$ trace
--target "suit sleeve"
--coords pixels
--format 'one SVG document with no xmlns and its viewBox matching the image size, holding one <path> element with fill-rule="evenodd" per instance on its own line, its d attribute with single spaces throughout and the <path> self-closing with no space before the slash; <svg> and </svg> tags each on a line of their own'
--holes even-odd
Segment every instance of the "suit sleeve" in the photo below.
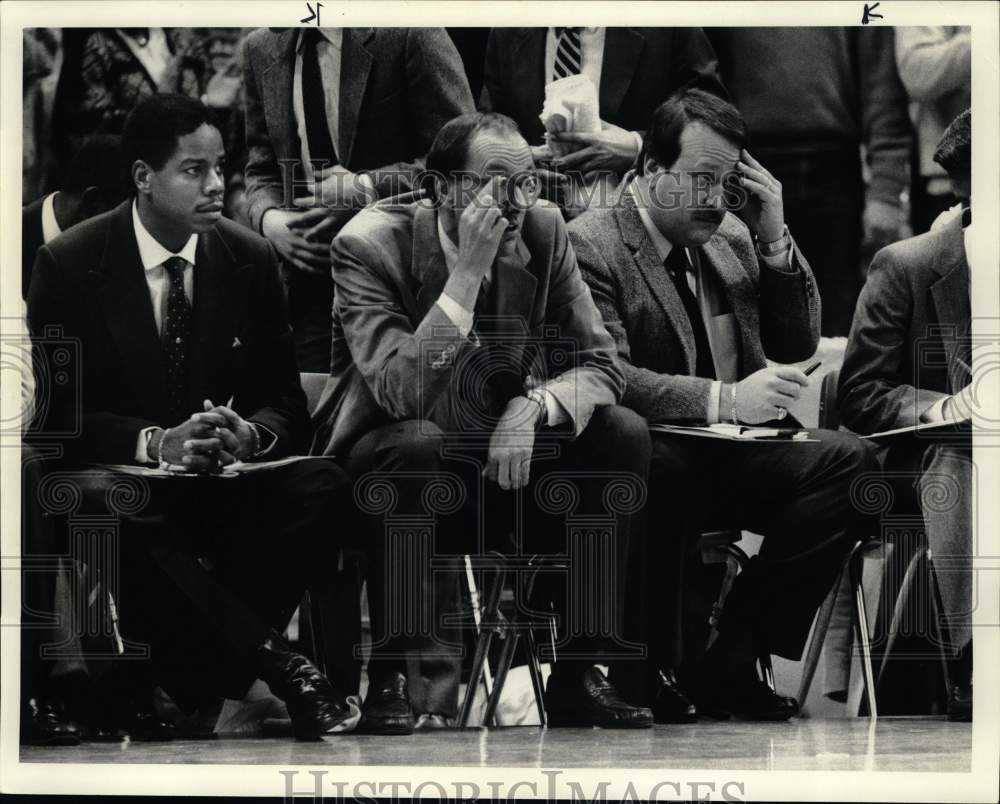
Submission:
<svg viewBox="0 0 1000 804">
<path fill-rule="evenodd" d="M 838 392 L 838 409 L 845 425 L 860 435 L 919 424 L 921 414 L 947 394 L 918 388 L 901 381 L 904 368 L 913 358 L 908 332 L 913 313 L 914 300 L 911 285 L 906 276 L 906 267 L 896 262 L 890 253 L 883 249 L 874 258 L 857 306 L 839 379 Z"/>
<path fill-rule="evenodd" d="M 405 40 L 405 60 L 406 90 L 402 100 L 408 104 L 411 122 L 413 160 L 388 164 L 367 172 L 381 198 L 414 189 L 416 178 L 423 166 L 423 160 L 441 127 L 455 117 L 474 111 L 474 103 L 460 55 L 444 28 L 408 28 Z"/>
<path fill-rule="evenodd" d="M 650 421 L 689 420 L 706 421 L 711 380 L 697 377 L 661 373 L 637 366 L 632 363 L 628 334 L 622 320 L 622 298 L 618 282 L 610 265 L 581 229 L 575 227 L 570 230 L 570 237 L 584 279 L 589 286 L 595 303 L 615 344 L 617 355 L 625 380 L 625 391 L 622 403 Z"/>
<path fill-rule="evenodd" d="M 276 254 L 268 243 L 266 259 L 257 267 L 259 277 L 252 290 L 252 301 L 250 310 L 251 334 L 246 374 L 239 386 L 233 402 L 235 410 L 248 420 L 261 424 L 277 436 L 266 456 L 269 460 L 292 454 L 304 454 L 311 434 L 311 425 L 296 363 L 292 333 L 288 318 L 287 306 Z"/>
<path fill-rule="evenodd" d="M 899 206 L 902 191 L 908 188 L 910 180 L 911 125 L 908 113 L 907 97 L 896 69 L 894 41 L 892 29 L 871 27 L 851 31 L 857 37 L 862 131 L 871 175 L 869 197 Z"/>
<path fill-rule="evenodd" d="M 545 389 L 553 395 L 573 421 L 575 435 L 579 436 L 587 426 L 595 407 L 617 404 L 622 398 L 625 386 L 623 374 L 615 358 L 615 345 L 603 322 L 590 291 L 583 279 L 561 215 L 556 213 L 552 217 L 554 226 L 552 268 L 545 323 L 556 326 L 559 339 L 573 342 L 576 350 L 575 367 L 545 384 Z"/>
<path fill-rule="evenodd" d="M 38 250 L 28 297 L 28 321 L 33 340 L 33 364 L 35 368 L 37 408 L 45 410 L 44 418 L 35 425 L 39 432 L 62 442 L 66 456 L 87 462 L 134 464 L 137 440 L 141 430 L 161 423 L 141 418 L 120 415 L 101 410 L 89 397 L 93 392 L 90 382 L 100 382 L 103 378 L 91 376 L 86 382 L 85 331 L 79 300 L 81 296 L 46 245 Z M 44 368 L 59 366 L 58 375 Z"/>
<path fill-rule="evenodd" d="M 767 357 L 780 363 L 789 363 L 805 360 L 815 353 L 819 344 L 821 320 L 821 302 L 816 282 L 808 262 L 793 240 L 790 271 L 770 267 L 763 260 L 759 260 L 752 242 L 747 236 L 732 244 L 742 264 L 756 260 L 759 267 L 759 306 L 761 344 Z"/>
<path fill-rule="evenodd" d="M 355 365 L 378 404 L 389 417 L 398 420 L 427 418 L 433 405 L 449 391 L 454 366 L 465 350 L 473 347 L 438 304 L 433 304 L 416 328 L 398 300 L 398 292 L 383 263 L 379 245 L 360 234 L 342 232 L 333 242 L 331 248 L 334 280 L 336 288 L 334 304 Z"/>
<path fill-rule="evenodd" d="M 262 218 L 267 210 L 282 206 L 282 182 L 280 169 L 267 127 L 256 76 L 253 57 L 249 41 L 244 43 L 244 79 L 243 83 L 247 161 L 245 169 L 245 183 L 249 217 L 254 230 L 260 233 Z"/>
<path fill-rule="evenodd" d="M 484 112 L 502 112 L 507 106 L 506 94 L 501 82 L 502 70 L 500 62 L 502 45 L 498 41 L 498 34 L 494 27 L 489 34 L 485 54 L 483 84 L 479 100 L 479 109 Z"/>
<path fill-rule="evenodd" d="M 670 73 L 670 83 L 674 91 L 683 88 L 697 88 L 711 93 L 728 100 L 728 94 L 719 75 L 717 56 L 703 29 L 699 27 L 678 27 L 672 29 Z"/>
</svg>

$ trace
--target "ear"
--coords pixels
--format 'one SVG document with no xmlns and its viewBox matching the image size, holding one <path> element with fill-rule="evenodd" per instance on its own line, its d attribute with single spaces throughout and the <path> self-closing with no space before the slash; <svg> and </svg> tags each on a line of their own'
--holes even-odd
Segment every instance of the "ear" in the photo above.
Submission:
<svg viewBox="0 0 1000 804">
<path fill-rule="evenodd" d="M 130 172 L 132 180 L 139 193 L 143 193 L 147 194 L 151 192 L 151 177 L 154 172 L 150 165 L 142 160 L 136 160 L 133 164 Z"/>
</svg>

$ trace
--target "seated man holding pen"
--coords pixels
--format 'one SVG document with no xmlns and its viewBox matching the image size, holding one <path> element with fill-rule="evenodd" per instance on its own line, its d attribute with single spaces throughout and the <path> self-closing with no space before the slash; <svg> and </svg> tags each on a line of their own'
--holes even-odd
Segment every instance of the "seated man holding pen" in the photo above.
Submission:
<svg viewBox="0 0 1000 804">
<path fill-rule="evenodd" d="M 838 405 L 842 421 L 855 432 L 868 434 L 929 423 L 968 419 L 975 413 L 972 365 L 970 270 L 966 245 L 971 226 L 971 114 L 967 109 L 947 127 L 933 157 L 946 170 L 961 204 L 960 214 L 943 213 L 930 232 L 896 243 L 875 254 L 856 311 L 840 376 Z M 948 707 L 949 720 L 971 721 L 972 695 L 972 488 L 971 434 L 951 432 L 946 439 L 928 437 L 896 439 L 883 456 L 886 466 L 903 469 L 918 479 L 917 487 L 941 596 L 952 653 Z"/>
<path fill-rule="evenodd" d="M 748 132 L 739 111 L 729 103 L 698 89 L 678 91 L 654 111 L 636 170 L 626 175 L 613 206 L 589 211 L 569 224 L 570 236 L 584 277 L 616 343 L 627 384 L 623 403 L 653 423 L 696 424 L 712 423 L 797 425 L 787 412 L 810 380 L 796 366 L 768 366 L 764 357 L 783 362 L 802 361 L 815 352 L 819 337 L 820 303 L 812 272 L 784 225 L 780 184 L 744 148 Z M 814 429 L 807 440 L 751 444 L 654 432 L 648 512 L 647 558 L 641 605 L 651 652 L 646 689 L 658 722 L 693 720 L 697 708 L 716 715 L 781 721 L 797 713 L 797 702 L 772 692 L 757 676 L 754 659 L 765 651 L 796 660 L 800 656 L 815 612 L 839 572 L 860 523 L 849 496 L 852 480 L 874 467 L 868 448 L 851 435 Z M 673 672 L 683 655 L 680 634 L 684 558 L 699 533 L 726 528 L 746 528 L 765 537 L 760 553 L 738 578 L 727 601 L 717 639 L 698 667 L 697 682 L 684 691 Z"/>
</svg>

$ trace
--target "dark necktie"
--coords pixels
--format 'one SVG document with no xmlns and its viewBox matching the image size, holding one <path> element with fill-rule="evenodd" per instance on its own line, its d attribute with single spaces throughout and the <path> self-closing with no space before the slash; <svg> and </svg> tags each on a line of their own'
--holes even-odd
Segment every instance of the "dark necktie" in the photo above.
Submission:
<svg viewBox="0 0 1000 804">
<path fill-rule="evenodd" d="M 579 74 L 582 68 L 582 52 L 580 38 L 580 29 L 576 27 L 565 27 L 556 30 L 558 39 L 553 71 L 555 80 Z"/>
<path fill-rule="evenodd" d="M 696 355 L 696 376 L 712 379 L 716 379 L 710 344 L 701 311 L 696 298 L 687 281 L 688 264 L 685 249 L 674 246 L 664 263 L 688 316 L 694 334 Z"/>
<path fill-rule="evenodd" d="M 322 77 L 317 50 L 317 44 L 322 35 L 317 29 L 308 29 L 303 32 L 305 42 L 302 55 L 302 97 L 310 161 L 325 161 L 327 167 L 338 163 L 336 152 L 331 136 L 326 115 L 326 104 Z"/>
<path fill-rule="evenodd" d="M 184 270 L 187 263 L 183 258 L 173 256 L 163 264 L 170 281 L 166 314 L 163 326 L 162 341 L 166 366 L 166 385 L 172 424 L 179 423 L 188 417 L 191 411 L 187 410 L 187 369 L 188 347 L 191 329 L 191 306 L 184 289 Z"/>
</svg>

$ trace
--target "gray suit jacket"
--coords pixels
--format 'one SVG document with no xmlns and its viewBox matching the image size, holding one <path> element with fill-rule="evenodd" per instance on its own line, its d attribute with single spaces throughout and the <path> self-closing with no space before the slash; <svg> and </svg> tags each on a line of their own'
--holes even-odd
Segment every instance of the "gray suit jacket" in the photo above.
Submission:
<svg viewBox="0 0 1000 804">
<path fill-rule="evenodd" d="M 332 249 L 335 296 L 331 376 L 314 415 L 318 428 L 313 453 L 345 455 L 357 439 L 378 425 L 398 420 L 426 419 L 454 433 L 456 376 L 464 376 L 476 359 L 469 350 L 484 349 L 463 336 L 436 303 L 449 276 L 437 229 L 437 211 L 413 194 L 381 202 L 360 212 L 335 238 Z M 528 375 L 544 381 L 571 419 L 574 434 L 584 430 L 596 406 L 618 403 L 625 385 L 614 355 L 614 345 L 579 271 L 560 211 L 544 201 L 527 212 L 514 254 L 493 264 L 491 282 L 496 294 L 496 330 L 490 342 L 503 348 L 502 366 L 519 387 L 506 386 L 501 404 L 521 392 Z"/>
<path fill-rule="evenodd" d="M 887 246 L 876 254 L 857 305 L 839 381 L 838 408 L 844 425 L 861 434 L 919 424 L 921 414 L 938 400 L 961 389 L 971 379 L 957 360 L 969 364 L 970 352 L 967 338 L 971 317 L 969 271 L 960 219 L 940 229 Z"/>
<path fill-rule="evenodd" d="M 616 202 L 604 208 L 593 208 L 569 224 L 570 237 L 582 272 L 615 342 L 626 380 L 625 404 L 651 421 L 705 421 L 711 380 L 695 377 L 694 335 L 682 302 L 643 225 L 631 194 L 623 190 L 632 177 L 629 173 L 618 190 Z M 765 366 L 765 356 L 782 363 L 803 360 L 815 352 L 819 339 L 820 299 L 812 273 L 798 247 L 793 245 L 793 272 L 781 272 L 759 264 L 748 229 L 737 217 L 727 213 L 718 231 L 700 248 L 702 263 L 714 271 L 739 326 L 739 377 L 744 377 Z"/>
<path fill-rule="evenodd" d="M 411 190 L 413 178 L 439 129 L 450 119 L 475 109 L 459 55 L 443 28 L 345 28 L 343 40 L 339 123 L 340 163 L 353 172 L 368 172 L 381 196 Z M 251 223 L 258 231 L 264 211 L 283 205 L 283 186 L 279 160 L 301 161 L 301 150 L 293 113 L 292 94 L 297 29 L 257 29 L 247 38 L 244 55 L 244 78 L 248 156 L 246 185 Z"/>
</svg>

